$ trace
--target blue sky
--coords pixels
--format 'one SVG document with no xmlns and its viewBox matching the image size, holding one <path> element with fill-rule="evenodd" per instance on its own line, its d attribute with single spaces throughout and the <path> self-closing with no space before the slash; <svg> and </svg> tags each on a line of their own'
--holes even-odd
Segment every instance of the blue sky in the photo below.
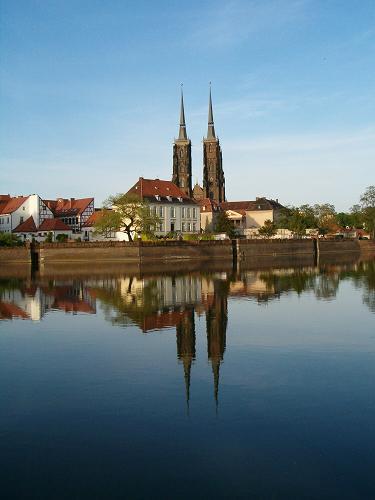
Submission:
<svg viewBox="0 0 375 500">
<path fill-rule="evenodd" d="M 354 204 L 367 186 L 375 182 L 375 2 L 371 0 L 306 0 L 160 1 L 0 0 L 0 152 L 0 192 L 15 194 L 38 193 L 46 197 L 95 196 L 98 206 L 110 194 L 126 191 L 140 176 L 170 179 L 172 167 L 172 142 L 178 131 L 180 82 L 184 83 L 185 109 L 188 133 L 193 143 L 193 179 L 202 177 L 202 139 L 207 129 L 208 82 L 212 81 L 215 127 L 221 141 L 228 200 L 249 199 L 262 195 L 278 199 L 285 204 L 332 202 L 340 211 Z"/>
</svg>

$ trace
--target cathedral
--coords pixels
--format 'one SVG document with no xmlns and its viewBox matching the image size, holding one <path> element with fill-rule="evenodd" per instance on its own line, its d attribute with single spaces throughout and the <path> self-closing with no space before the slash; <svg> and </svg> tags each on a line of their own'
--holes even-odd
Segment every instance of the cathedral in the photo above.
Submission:
<svg viewBox="0 0 375 500">
<path fill-rule="evenodd" d="M 203 140 L 203 188 L 197 184 L 192 188 L 192 171 L 191 142 L 187 135 L 185 117 L 183 94 L 181 89 L 180 119 L 179 134 L 173 145 L 173 171 L 172 182 L 178 186 L 186 195 L 199 201 L 204 198 L 211 200 L 219 204 L 226 201 L 225 194 L 225 180 L 222 162 L 222 153 L 220 143 L 215 133 L 212 104 L 211 89 L 209 93 L 208 116 L 208 126 L 207 135 Z"/>
</svg>

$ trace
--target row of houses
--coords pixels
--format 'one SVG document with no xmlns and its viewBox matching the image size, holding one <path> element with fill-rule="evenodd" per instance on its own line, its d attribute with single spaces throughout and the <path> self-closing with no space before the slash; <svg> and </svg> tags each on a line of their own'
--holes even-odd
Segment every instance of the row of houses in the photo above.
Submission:
<svg viewBox="0 0 375 500">
<path fill-rule="evenodd" d="M 215 224 L 215 220 L 220 211 L 225 211 L 230 219 L 234 222 L 239 234 L 245 235 L 250 231 L 255 231 L 264 224 L 265 220 L 276 221 L 283 206 L 276 201 L 258 198 L 254 201 L 229 202 L 217 203 L 211 199 L 205 198 L 195 199 L 190 197 L 172 182 L 158 179 L 145 179 L 140 177 L 127 193 L 136 194 L 143 200 L 147 201 L 152 211 L 159 216 L 160 223 L 156 230 L 156 235 L 163 236 L 171 232 L 183 234 L 196 233 L 203 231 L 213 231 Z M 126 235 L 122 232 L 112 233 L 105 236 L 95 234 L 95 223 L 102 214 L 101 210 L 95 208 L 94 197 L 80 199 L 70 198 L 44 199 L 37 194 L 25 196 L 12 196 L 8 195 L 0 195 L 0 232 L 6 232 L 15 234 L 26 240 L 44 241 L 49 235 L 54 241 L 59 234 L 66 234 L 69 239 L 93 240 L 109 238 L 109 239 L 126 240 Z"/>
</svg>

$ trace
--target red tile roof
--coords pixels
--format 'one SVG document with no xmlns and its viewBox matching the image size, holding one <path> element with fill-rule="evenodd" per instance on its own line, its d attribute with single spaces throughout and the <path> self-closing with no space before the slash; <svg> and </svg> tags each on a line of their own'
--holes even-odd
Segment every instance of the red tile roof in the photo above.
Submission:
<svg viewBox="0 0 375 500">
<path fill-rule="evenodd" d="M 90 198 L 78 199 L 73 198 L 67 199 L 59 198 L 56 200 L 43 200 L 43 201 L 53 213 L 56 216 L 77 215 L 82 213 L 87 207 L 90 203 L 94 201 L 94 198 Z"/>
<path fill-rule="evenodd" d="M 222 202 L 220 205 L 222 209 L 227 210 L 231 210 L 238 211 L 242 210 L 249 211 L 265 210 L 280 209 L 284 208 L 278 201 L 266 199 L 267 198 L 259 198 L 253 201 L 244 201 Z"/>
<path fill-rule="evenodd" d="M 23 222 L 18 225 L 13 231 L 13 232 L 22 233 L 20 232 L 26 233 L 30 233 L 37 232 L 37 228 L 36 227 L 35 222 L 32 216 L 31 216 Z"/>
<path fill-rule="evenodd" d="M 43 221 L 39 227 L 39 231 L 70 231 L 70 228 L 63 222 L 59 219 L 54 218 L 52 219 L 47 219 L 43 220 Z"/>
<path fill-rule="evenodd" d="M 29 315 L 21 308 L 15 304 L 13 303 L 0 301 L 0 320 L 7 319 L 11 319 L 16 317 L 24 319 L 28 319 Z"/>
<path fill-rule="evenodd" d="M 28 196 L 24 197 L 25 196 L 11 197 L 8 195 L 1 195 L 0 200 L 0 214 L 8 214 L 12 213 L 22 206 L 22 205 L 28 198 Z"/>
<path fill-rule="evenodd" d="M 184 202 L 188 202 L 196 204 L 194 200 L 190 198 L 182 191 L 172 182 L 163 180 L 155 179 L 145 179 L 140 177 L 136 184 L 129 190 L 127 194 L 138 194 L 142 199 L 146 198 L 152 198 L 153 201 L 156 201 L 155 196 L 158 195 L 162 198 L 173 197 L 175 202 L 180 197 Z"/>
<path fill-rule="evenodd" d="M 202 198 L 204 199 L 197 200 L 197 202 L 203 210 L 203 211 L 208 212 L 217 211 L 219 208 L 219 206 L 215 201 L 208 198 Z"/>
<path fill-rule="evenodd" d="M 96 210 L 86 221 L 83 225 L 82 227 L 92 227 L 103 215 L 104 211 L 102 210 Z M 108 210 L 107 208 L 106 210 Z"/>
</svg>

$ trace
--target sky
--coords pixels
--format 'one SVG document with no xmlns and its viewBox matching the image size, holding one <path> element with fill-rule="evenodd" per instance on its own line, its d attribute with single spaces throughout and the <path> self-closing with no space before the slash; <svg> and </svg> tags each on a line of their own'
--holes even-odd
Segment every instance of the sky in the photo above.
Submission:
<svg viewBox="0 0 375 500">
<path fill-rule="evenodd" d="M 0 0 L 0 193 L 15 195 L 37 193 L 46 198 L 95 196 L 97 207 L 111 194 L 127 191 L 140 177 L 171 179 L 173 139 L 178 136 L 180 86 L 183 81 L 187 132 L 192 141 L 193 181 L 202 181 L 202 140 L 207 131 L 208 91 L 211 80 L 215 127 L 222 147 L 227 200 L 253 200 L 257 195 L 277 199 L 285 205 L 330 202 L 339 210 L 346 210 L 358 201 L 365 188 L 375 182 L 375 0 L 241 0 L 226 1 L 106 0 Z"/>
</svg>

